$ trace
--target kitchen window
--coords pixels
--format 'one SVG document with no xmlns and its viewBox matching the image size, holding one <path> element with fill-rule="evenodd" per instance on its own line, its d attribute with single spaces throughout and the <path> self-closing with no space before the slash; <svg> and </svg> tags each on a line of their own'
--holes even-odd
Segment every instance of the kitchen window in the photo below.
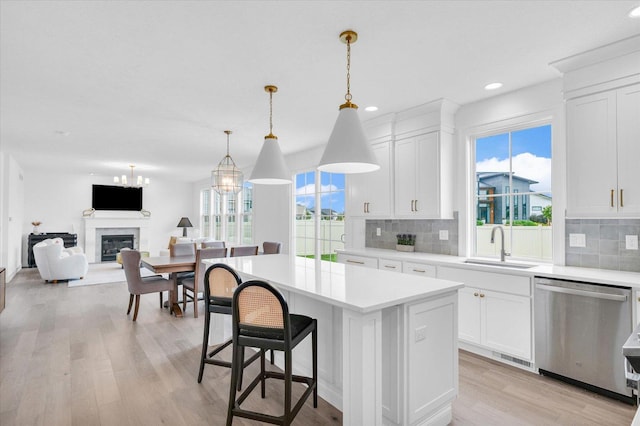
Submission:
<svg viewBox="0 0 640 426">
<path fill-rule="evenodd" d="M 242 191 L 237 194 L 220 194 L 209 188 L 201 191 L 200 216 L 200 224 L 202 237 L 207 237 L 232 243 L 253 244 L 253 236 L 252 220 L 253 208 L 253 189 L 251 183 L 245 182 Z"/>
<path fill-rule="evenodd" d="M 337 261 L 337 256 L 335 250 L 344 248 L 344 237 L 345 217 L 344 213 L 345 199 L 345 179 L 343 174 L 310 171 L 296 175 L 295 196 L 295 233 L 296 255 L 307 257 L 319 257 L 324 260 Z"/>
<path fill-rule="evenodd" d="M 505 233 L 505 251 L 519 259 L 552 261 L 552 237 L 551 210 L 547 209 L 546 213 L 540 209 L 532 207 L 532 200 L 545 199 L 550 205 L 552 200 L 551 185 L 551 125 L 545 125 L 516 129 L 478 136 L 472 141 L 475 155 L 474 162 L 475 190 L 473 196 L 474 214 L 474 255 L 484 257 L 498 257 L 501 249 L 499 240 L 494 245 L 489 241 L 492 227 L 503 226 Z"/>
</svg>

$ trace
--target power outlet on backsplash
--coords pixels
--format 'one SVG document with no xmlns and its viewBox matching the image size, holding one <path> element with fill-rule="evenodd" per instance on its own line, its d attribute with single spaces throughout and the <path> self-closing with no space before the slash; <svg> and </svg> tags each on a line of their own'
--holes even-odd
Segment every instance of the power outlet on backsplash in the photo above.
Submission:
<svg viewBox="0 0 640 426">
<path fill-rule="evenodd" d="M 625 245 L 627 250 L 638 250 L 638 235 L 626 235 L 625 238 Z"/>
</svg>

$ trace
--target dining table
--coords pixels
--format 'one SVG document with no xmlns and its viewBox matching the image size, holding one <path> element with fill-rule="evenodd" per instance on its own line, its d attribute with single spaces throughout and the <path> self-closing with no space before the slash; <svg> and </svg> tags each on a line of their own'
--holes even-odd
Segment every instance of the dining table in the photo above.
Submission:
<svg viewBox="0 0 640 426">
<path fill-rule="evenodd" d="M 168 273 L 173 283 L 173 288 L 169 293 L 169 308 L 171 313 L 178 317 L 184 316 L 178 302 L 178 283 L 177 279 L 178 273 L 185 272 L 194 272 L 196 265 L 196 255 L 186 255 L 184 256 L 159 256 L 142 258 L 141 261 L 142 266 L 158 274 Z"/>
</svg>

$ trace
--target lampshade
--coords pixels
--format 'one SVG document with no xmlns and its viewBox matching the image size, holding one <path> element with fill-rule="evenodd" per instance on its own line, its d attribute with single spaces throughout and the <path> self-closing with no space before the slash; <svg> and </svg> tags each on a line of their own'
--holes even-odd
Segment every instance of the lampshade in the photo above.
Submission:
<svg viewBox="0 0 640 426">
<path fill-rule="evenodd" d="M 255 184 L 286 184 L 291 183 L 291 175 L 287 167 L 278 143 L 278 138 L 272 132 L 273 127 L 272 114 L 273 110 L 272 105 L 273 93 L 277 92 L 278 88 L 272 85 L 267 85 L 264 90 L 270 93 L 270 132 L 266 137 L 251 175 L 249 181 Z"/>
<path fill-rule="evenodd" d="M 187 217 L 182 217 L 179 222 L 177 226 L 183 228 L 183 237 L 186 237 L 187 235 L 187 229 L 185 228 L 193 227 L 193 226 L 190 221 Z"/>
<path fill-rule="evenodd" d="M 351 44 L 357 40 L 357 33 L 348 29 L 340 34 L 340 40 L 347 44 L 347 91 L 345 97 L 346 102 L 340 106 L 340 112 L 318 167 L 320 171 L 335 173 L 362 173 L 374 171 L 380 169 L 370 144 L 366 139 L 363 128 L 357 113 L 357 105 L 351 102 L 352 98 L 350 90 L 350 72 Z"/>
<path fill-rule="evenodd" d="M 242 189 L 244 176 L 241 170 L 237 168 L 234 161 L 229 154 L 229 136 L 232 132 L 230 130 L 226 130 L 227 138 L 227 155 L 221 160 L 216 169 L 212 170 L 212 186 L 216 192 L 221 194 L 228 193 L 239 193 Z"/>
<path fill-rule="evenodd" d="M 356 108 L 350 107 L 345 107 L 340 109 L 338 117 L 331 134 L 318 168 L 319 170 L 332 173 L 359 173 L 370 172 L 380 169 L 370 144 L 366 139 L 363 128 L 358 116 Z"/>
</svg>

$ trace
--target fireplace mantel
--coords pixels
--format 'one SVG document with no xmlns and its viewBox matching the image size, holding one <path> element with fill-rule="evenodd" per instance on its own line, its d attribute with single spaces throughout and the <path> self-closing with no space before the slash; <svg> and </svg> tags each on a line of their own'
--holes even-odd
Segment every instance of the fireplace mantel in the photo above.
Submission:
<svg viewBox="0 0 640 426">
<path fill-rule="evenodd" d="M 99 262 L 100 260 L 96 258 L 95 249 L 97 242 L 97 229 L 108 228 L 133 228 L 139 230 L 138 241 L 138 250 L 149 251 L 149 217 L 144 217 L 138 212 L 97 211 L 91 216 L 83 217 L 85 225 L 85 254 L 89 263 Z"/>
</svg>

